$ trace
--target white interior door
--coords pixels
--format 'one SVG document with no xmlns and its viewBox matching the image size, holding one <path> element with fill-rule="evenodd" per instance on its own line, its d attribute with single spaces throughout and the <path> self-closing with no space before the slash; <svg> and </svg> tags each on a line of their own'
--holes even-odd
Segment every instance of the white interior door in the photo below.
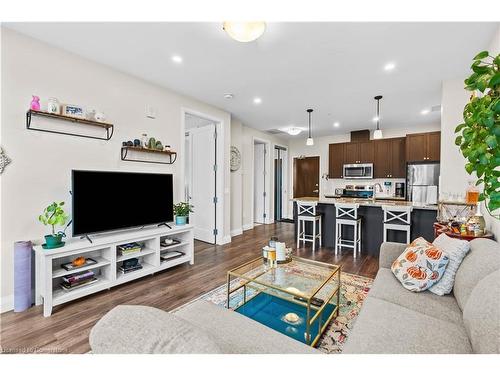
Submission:
<svg viewBox="0 0 500 375">
<path fill-rule="evenodd" d="M 259 143 L 254 145 L 254 223 L 265 223 L 266 219 L 265 215 L 266 209 L 265 205 L 266 199 L 266 193 L 265 189 L 266 183 L 265 178 L 266 174 L 265 161 L 265 144 Z"/>
<path fill-rule="evenodd" d="M 282 218 L 288 218 L 288 162 L 288 154 L 287 150 L 281 150 L 282 166 Z"/>
<path fill-rule="evenodd" d="M 190 201 L 193 206 L 194 213 L 190 213 L 190 222 L 194 227 L 194 238 L 209 243 L 215 243 L 216 213 L 216 208 L 214 200 L 216 196 L 216 172 L 214 166 L 216 165 L 215 130 L 216 132 L 215 123 L 198 128 L 189 130 L 191 156 L 191 166 Z"/>
</svg>

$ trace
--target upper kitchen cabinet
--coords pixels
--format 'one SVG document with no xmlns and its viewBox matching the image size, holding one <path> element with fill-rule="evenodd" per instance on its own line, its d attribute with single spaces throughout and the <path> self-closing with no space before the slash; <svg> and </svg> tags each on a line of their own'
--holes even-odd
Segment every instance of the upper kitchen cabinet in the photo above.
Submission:
<svg viewBox="0 0 500 375">
<path fill-rule="evenodd" d="M 387 139 L 379 140 L 373 142 L 374 146 L 374 178 L 404 178 L 406 174 L 405 167 L 406 167 L 405 152 L 405 138 L 391 138 Z"/>
<path fill-rule="evenodd" d="M 346 143 L 344 149 L 344 164 L 374 163 L 374 143 L 371 141 L 366 141 L 362 142 L 354 142 Z"/>
<path fill-rule="evenodd" d="M 329 178 L 343 178 L 344 151 L 345 147 L 348 144 L 342 143 L 329 144 Z"/>
<path fill-rule="evenodd" d="M 407 135 L 406 140 L 406 158 L 408 162 L 440 161 L 440 132 L 431 132 L 429 133 L 420 133 Z"/>
</svg>

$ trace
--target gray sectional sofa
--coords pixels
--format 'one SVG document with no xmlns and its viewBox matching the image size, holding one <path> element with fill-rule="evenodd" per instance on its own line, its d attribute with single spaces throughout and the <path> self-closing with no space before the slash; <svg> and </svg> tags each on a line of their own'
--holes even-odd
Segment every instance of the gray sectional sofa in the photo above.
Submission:
<svg viewBox="0 0 500 375">
<path fill-rule="evenodd" d="M 417 293 L 406 290 L 393 275 L 390 269 L 392 263 L 404 250 L 406 245 L 394 243 L 384 243 L 381 247 L 378 274 L 344 347 L 343 353 L 500 353 L 500 244 L 494 241 L 485 239 L 471 240 L 471 249 L 457 271 L 453 294 L 442 296 L 435 295 L 428 291 Z"/>
<path fill-rule="evenodd" d="M 414 293 L 403 288 L 390 271 L 391 264 L 404 250 L 406 245 L 394 243 L 383 243 L 380 254 L 380 267 L 372 287 L 344 347 L 343 353 L 500 353 L 500 244 L 490 240 L 477 239 L 471 242 L 471 249 L 457 272 L 453 294 L 440 297 L 429 292 Z M 197 301 L 171 313 L 144 306 L 118 306 L 105 315 L 93 328 L 90 335 L 92 353 L 281 353 L 312 354 L 318 351 L 277 332 L 241 315 L 204 301 Z"/>
</svg>

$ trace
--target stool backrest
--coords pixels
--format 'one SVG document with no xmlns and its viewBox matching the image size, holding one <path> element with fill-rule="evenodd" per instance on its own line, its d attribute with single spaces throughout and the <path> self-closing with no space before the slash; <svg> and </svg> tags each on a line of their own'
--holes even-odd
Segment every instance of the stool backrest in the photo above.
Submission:
<svg viewBox="0 0 500 375">
<path fill-rule="evenodd" d="M 391 206 L 383 205 L 382 208 L 384 212 L 384 223 L 401 222 L 407 225 L 411 225 L 411 214 L 413 207 L 411 206 Z"/>
<path fill-rule="evenodd" d="M 336 213 L 336 218 L 343 219 L 348 219 L 357 220 L 358 218 L 358 212 L 359 204 L 339 203 L 335 203 Z"/>
<path fill-rule="evenodd" d="M 311 201 L 297 201 L 297 205 L 298 215 L 309 216 L 316 216 L 316 210 L 317 202 Z"/>
</svg>

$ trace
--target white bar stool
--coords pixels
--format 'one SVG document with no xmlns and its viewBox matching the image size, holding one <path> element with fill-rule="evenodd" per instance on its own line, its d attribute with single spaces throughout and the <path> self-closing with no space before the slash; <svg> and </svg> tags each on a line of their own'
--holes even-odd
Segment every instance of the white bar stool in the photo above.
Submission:
<svg viewBox="0 0 500 375">
<path fill-rule="evenodd" d="M 300 241 L 307 242 L 312 242 L 312 249 L 314 253 L 316 241 L 318 238 L 321 246 L 322 246 L 322 228 L 321 217 L 322 215 L 317 213 L 316 210 L 317 202 L 311 201 L 297 201 L 298 218 L 297 239 L 297 249 L 300 245 Z M 306 222 L 312 222 L 312 234 L 306 234 Z"/>
<path fill-rule="evenodd" d="M 335 203 L 336 213 L 336 221 L 335 244 L 335 254 L 337 255 L 339 248 L 341 251 L 343 247 L 353 248 L 353 257 L 356 258 L 357 252 L 361 253 L 361 217 L 358 216 L 358 212 L 359 204 Z M 345 225 L 352 226 L 354 230 L 353 240 L 342 237 L 342 226 Z"/>
<path fill-rule="evenodd" d="M 384 212 L 384 234 L 383 239 L 385 243 L 387 240 L 387 234 L 389 230 L 402 231 L 406 232 L 406 243 L 410 244 L 411 234 L 411 214 L 413 207 L 411 206 L 395 206 L 383 205 L 382 208 Z"/>
</svg>

